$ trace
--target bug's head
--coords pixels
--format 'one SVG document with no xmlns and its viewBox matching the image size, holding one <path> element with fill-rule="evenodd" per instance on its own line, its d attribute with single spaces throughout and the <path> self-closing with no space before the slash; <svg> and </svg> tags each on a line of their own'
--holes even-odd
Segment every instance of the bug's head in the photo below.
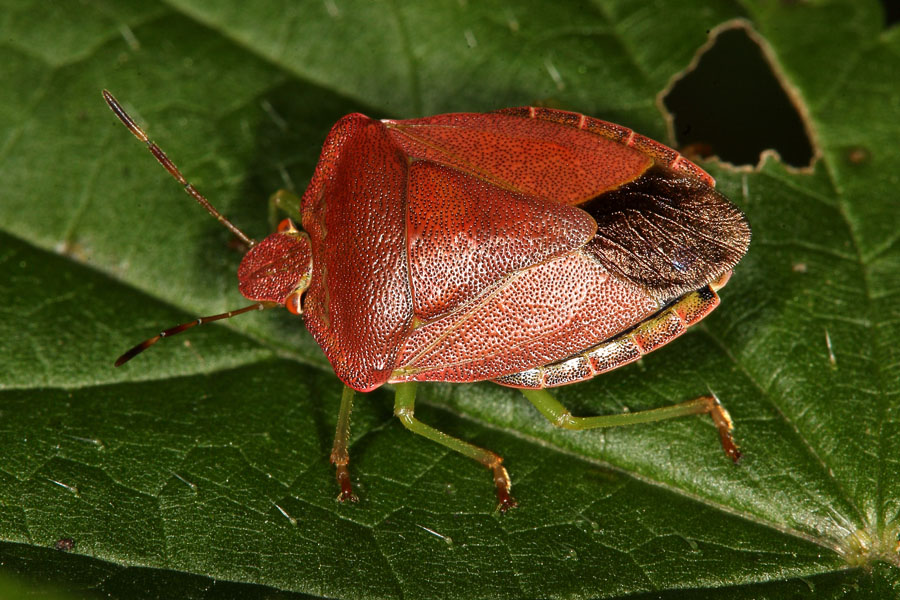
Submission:
<svg viewBox="0 0 900 600">
<path fill-rule="evenodd" d="M 292 313 L 298 315 L 302 314 L 302 295 L 309 286 L 312 269 L 312 256 L 309 237 L 307 233 L 298 229 L 291 219 L 285 219 L 279 225 L 276 231 L 254 246 L 246 253 L 238 270 L 239 289 L 242 295 L 253 301 L 282 304 Z"/>
</svg>

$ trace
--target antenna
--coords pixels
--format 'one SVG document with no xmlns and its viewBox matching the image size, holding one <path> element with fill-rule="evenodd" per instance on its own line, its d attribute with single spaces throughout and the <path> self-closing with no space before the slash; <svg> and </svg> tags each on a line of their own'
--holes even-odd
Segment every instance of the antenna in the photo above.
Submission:
<svg viewBox="0 0 900 600">
<path fill-rule="evenodd" d="M 108 90 L 102 90 L 103 97 L 111 109 L 133 135 L 146 144 L 150 152 L 157 160 L 184 188 L 187 193 L 249 248 L 255 246 L 257 242 L 247 236 L 218 211 L 213 205 L 188 182 L 177 167 L 168 157 L 146 134 L 135 122 Z M 119 367 L 162 339 L 172 336 L 202 324 L 229 318 L 253 310 L 262 310 L 278 306 L 276 302 L 257 302 L 243 308 L 215 315 L 203 317 L 167 329 L 135 346 L 120 356 L 114 366 Z"/>
<path fill-rule="evenodd" d="M 253 310 L 264 310 L 278 305 L 276 303 L 268 302 L 258 302 L 248 306 L 232 311 L 211 316 L 201 317 L 189 322 L 181 324 L 165 330 L 154 336 L 138 344 L 120 356 L 115 362 L 115 366 L 118 367 L 127 362 L 148 348 L 164 338 L 172 336 L 199 325 L 215 321 L 229 318 Z"/>
<path fill-rule="evenodd" d="M 108 90 L 103 89 L 102 93 L 105 100 L 111 109 L 135 137 L 146 144 L 149 150 L 157 160 L 178 182 L 182 184 L 186 192 L 191 196 L 205 209 L 249 248 L 251 248 L 257 243 L 246 235 L 226 218 L 201 194 L 188 182 L 177 167 L 168 157 L 146 134 L 135 122 Z"/>
</svg>

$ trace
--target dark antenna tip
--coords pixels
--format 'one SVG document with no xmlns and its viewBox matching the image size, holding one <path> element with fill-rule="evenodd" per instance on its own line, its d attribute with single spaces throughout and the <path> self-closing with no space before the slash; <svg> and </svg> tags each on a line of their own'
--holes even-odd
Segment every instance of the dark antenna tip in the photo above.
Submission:
<svg viewBox="0 0 900 600">
<path fill-rule="evenodd" d="M 121 355 L 115 362 L 114 366 L 119 367 L 133 358 L 157 342 L 162 337 L 158 335 L 140 343 Z"/>
</svg>

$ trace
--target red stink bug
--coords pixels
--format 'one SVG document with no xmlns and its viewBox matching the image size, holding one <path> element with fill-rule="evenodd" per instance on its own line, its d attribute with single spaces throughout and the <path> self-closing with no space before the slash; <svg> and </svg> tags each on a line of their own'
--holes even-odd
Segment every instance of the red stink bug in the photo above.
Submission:
<svg viewBox="0 0 900 600">
<path fill-rule="evenodd" d="M 414 401 L 417 381 L 470 382 L 488 380 L 519 389 L 553 425 L 570 429 L 608 427 L 706 413 L 714 419 L 725 453 L 735 461 L 741 456 L 732 438 L 730 417 L 714 397 L 706 396 L 664 408 L 607 416 L 575 417 L 545 389 L 590 378 L 633 361 L 677 337 L 719 305 L 717 294 L 748 247 L 751 232 L 743 214 L 715 189 L 712 177 L 671 149 L 623 127 L 573 113 L 539 108 L 513 108 L 486 114 L 450 114 L 412 120 L 374 120 L 357 113 L 342 118 L 327 135 L 317 168 L 300 203 L 302 231 L 289 218 L 259 244 L 243 234 L 202 197 L 106 90 L 102 95 L 117 116 L 199 203 L 249 247 L 238 271 L 239 289 L 254 305 L 176 326 L 130 349 L 116 361 L 118 367 L 160 339 L 195 326 L 251 310 L 282 306 L 301 317 L 345 386 L 331 459 L 336 467 L 341 500 L 355 500 L 349 475 L 347 442 L 353 395 L 391 382 L 396 388 L 395 413 L 406 428 L 477 460 L 492 470 L 501 511 L 515 505 L 501 456 L 440 432 L 414 418 Z M 286 202 L 297 197 L 282 191 L 275 197 Z"/>
</svg>

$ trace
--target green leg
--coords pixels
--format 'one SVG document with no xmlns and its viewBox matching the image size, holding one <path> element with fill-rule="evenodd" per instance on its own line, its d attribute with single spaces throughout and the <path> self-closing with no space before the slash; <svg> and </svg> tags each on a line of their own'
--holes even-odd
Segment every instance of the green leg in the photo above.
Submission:
<svg viewBox="0 0 900 600">
<path fill-rule="evenodd" d="M 269 219 L 272 230 L 283 218 L 279 216 L 279 212 L 285 213 L 299 225 L 301 218 L 301 198 L 294 193 L 284 189 L 280 189 L 269 197 Z"/>
<path fill-rule="evenodd" d="M 498 508 L 502 512 L 516 506 L 516 502 L 510 495 L 511 484 L 507 471 L 502 465 L 502 458 L 493 452 L 486 450 L 449 435 L 423 423 L 414 417 L 414 404 L 417 384 L 413 382 L 395 384 L 396 393 L 394 413 L 405 427 L 411 431 L 443 445 L 448 448 L 480 462 L 492 471 L 499 503 Z"/>
<path fill-rule="evenodd" d="M 356 502 L 359 498 L 353 493 L 348 469 L 349 457 L 348 447 L 350 419 L 354 394 L 354 389 L 344 385 L 333 447 L 330 459 L 336 468 L 336 477 L 341 490 L 338 500 Z"/>
<path fill-rule="evenodd" d="M 731 433 L 733 426 L 729 414 L 713 396 L 704 396 L 672 406 L 636 412 L 588 417 L 574 417 L 551 393 L 544 389 L 522 389 L 520 390 L 549 421 L 558 427 L 574 430 L 580 430 L 654 422 L 688 415 L 709 414 L 718 430 L 722 446 L 725 452 L 735 463 L 742 456 L 734 441 Z"/>
</svg>

